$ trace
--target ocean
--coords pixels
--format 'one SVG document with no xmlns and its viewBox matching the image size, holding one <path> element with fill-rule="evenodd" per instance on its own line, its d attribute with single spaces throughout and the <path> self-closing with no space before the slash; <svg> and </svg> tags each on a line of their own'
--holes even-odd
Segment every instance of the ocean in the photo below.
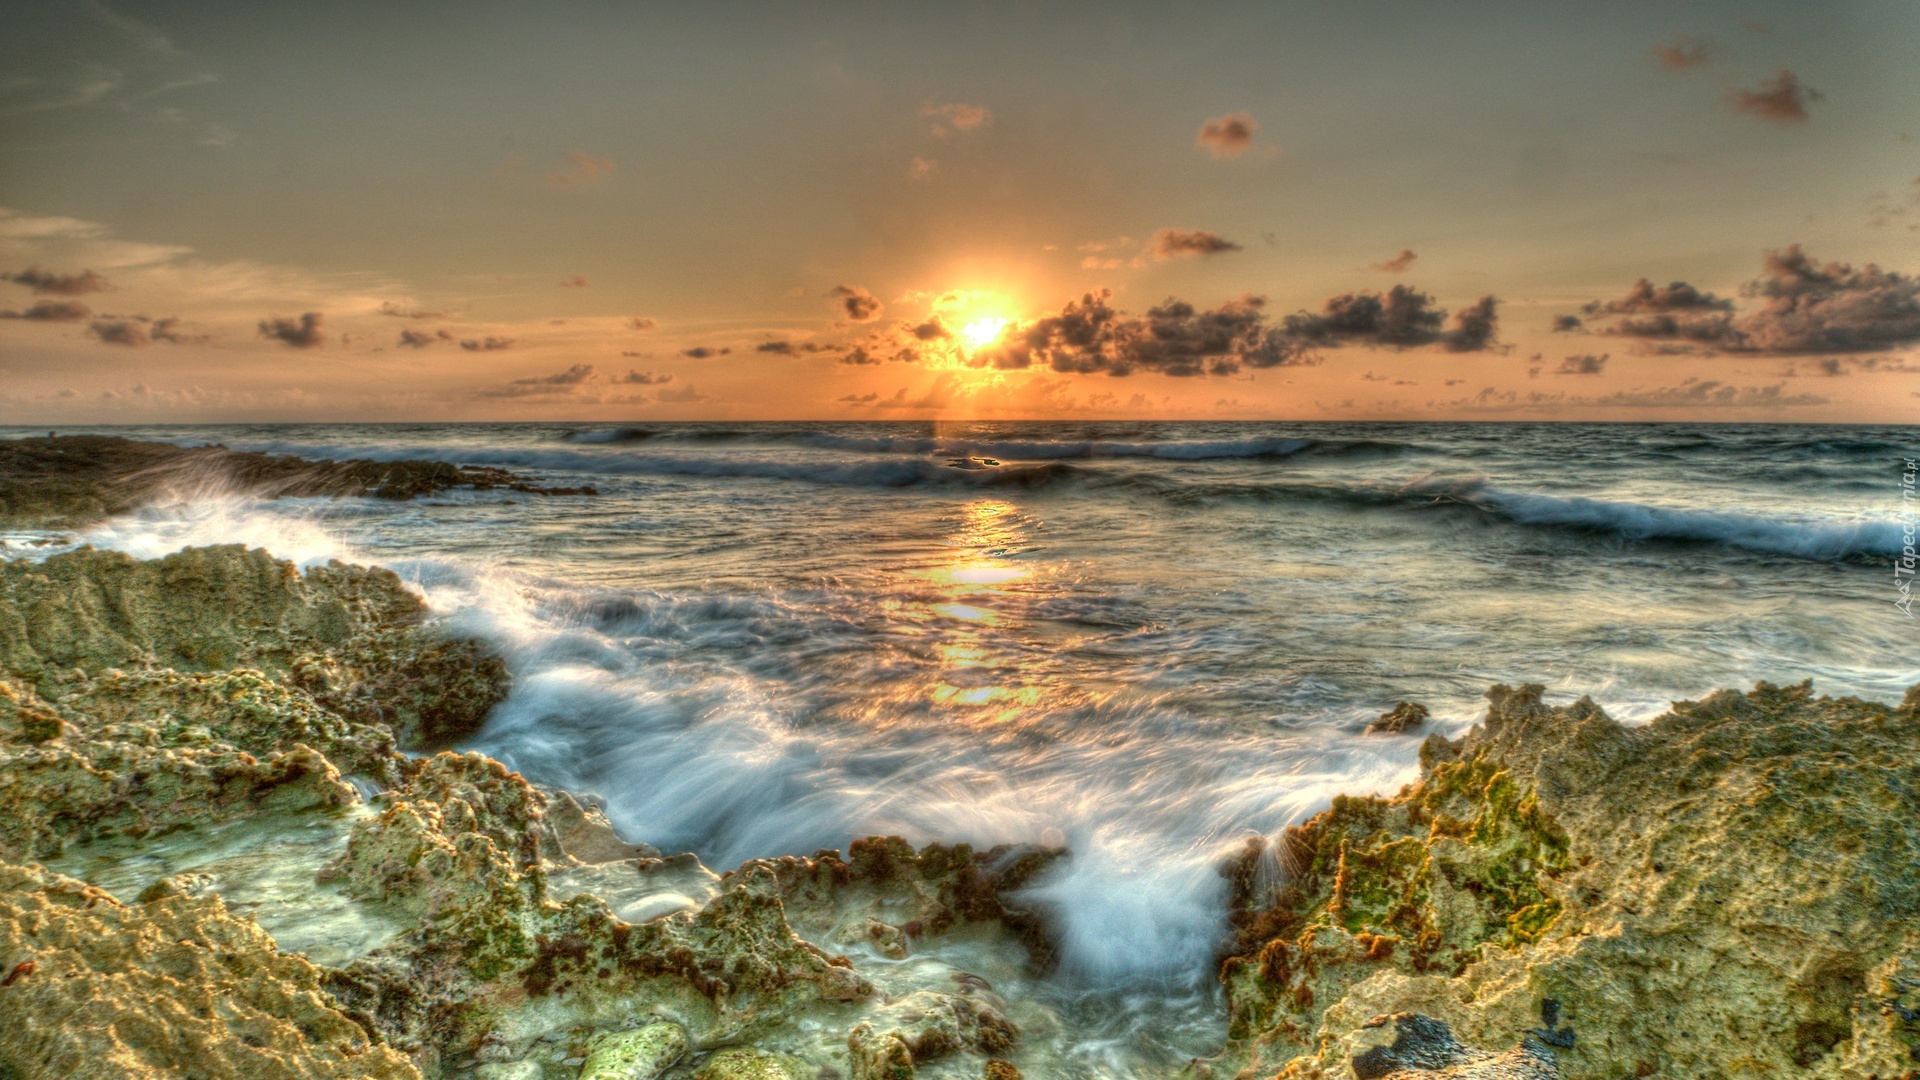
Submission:
<svg viewBox="0 0 1920 1080">
<path fill-rule="evenodd" d="M 542 783 L 599 794 L 626 836 L 727 868 L 748 857 L 810 853 L 864 835 L 1065 845 L 1073 856 L 1039 894 L 1063 933 L 1055 992 L 1117 1060 L 1170 1062 L 1217 1049 L 1220 1032 L 1211 961 L 1224 929 L 1222 854 L 1321 810 L 1335 793 L 1389 792 L 1415 777 L 1421 736 L 1465 731 L 1490 683 L 1543 682 L 1553 703 L 1589 695 L 1617 719 L 1640 721 L 1718 688 L 1812 679 L 1818 692 L 1894 700 L 1920 677 L 1920 627 L 1896 607 L 1903 459 L 1920 453 L 1920 428 L 1859 426 L 1036 422 L 252 425 L 84 430 L 327 458 L 429 458 L 506 467 L 554 484 L 598 487 L 591 498 L 466 491 L 420 500 L 251 500 L 202 490 L 73 539 L 153 557 L 189 544 L 244 541 L 306 564 L 339 558 L 394 568 L 455 624 L 496 642 L 516 679 L 514 692 L 472 744 Z M 1401 700 L 1425 704 L 1433 718 L 1420 733 L 1365 734 L 1366 724 Z M 4 539 L 19 554 L 35 536 Z"/>
</svg>

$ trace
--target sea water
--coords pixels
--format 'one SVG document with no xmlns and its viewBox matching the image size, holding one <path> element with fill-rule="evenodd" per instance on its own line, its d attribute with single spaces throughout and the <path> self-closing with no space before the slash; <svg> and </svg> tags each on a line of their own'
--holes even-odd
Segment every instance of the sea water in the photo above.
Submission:
<svg viewBox="0 0 1920 1080">
<path fill-rule="evenodd" d="M 89 430 L 326 458 L 426 458 L 510 468 L 545 483 L 598 488 L 591 498 L 463 491 L 415 501 L 182 498 L 71 539 L 152 557 L 188 544 L 243 541 L 305 563 L 341 557 L 395 568 L 457 625 L 490 638 L 508 659 L 515 689 L 471 744 L 543 783 L 599 794 L 626 836 L 713 864 L 843 846 L 857 835 L 1065 845 L 1074 854 L 1036 893 L 1061 930 L 1063 964 L 1050 989 L 1085 1026 L 1087 1051 L 1122 1063 L 1211 1053 L 1221 1035 L 1211 964 L 1224 929 L 1222 854 L 1316 812 L 1337 792 L 1386 792 L 1413 778 L 1421 734 L 1364 735 L 1367 722 L 1404 699 L 1432 709 L 1428 730 L 1457 735 L 1477 719 L 1488 684 L 1543 682 L 1553 703 L 1589 695 L 1620 720 L 1644 721 L 1675 700 L 1767 680 L 1892 701 L 1920 677 L 1920 628 L 1895 606 L 1902 458 L 1920 450 L 1913 426 L 1134 423 L 252 425 Z"/>
</svg>

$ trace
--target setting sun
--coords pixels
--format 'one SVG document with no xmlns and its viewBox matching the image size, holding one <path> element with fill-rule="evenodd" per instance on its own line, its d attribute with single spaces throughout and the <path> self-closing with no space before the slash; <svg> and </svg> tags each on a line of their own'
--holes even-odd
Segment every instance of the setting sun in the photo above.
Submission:
<svg viewBox="0 0 1920 1080">
<path fill-rule="evenodd" d="M 997 339 L 1009 323 L 1009 319 L 998 317 L 983 317 L 969 322 L 961 328 L 960 334 L 962 339 L 969 348 L 980 348 L 992 343 Z"/>
</svg>

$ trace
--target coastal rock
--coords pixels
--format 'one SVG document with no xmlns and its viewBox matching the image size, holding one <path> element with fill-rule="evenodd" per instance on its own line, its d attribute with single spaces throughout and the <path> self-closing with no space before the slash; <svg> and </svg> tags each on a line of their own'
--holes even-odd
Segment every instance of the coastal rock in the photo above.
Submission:
<svg viewBox="0 0 1920 1080">
<path fill-rule="evenodd" d="M 853 841 L 844 859 L 838 851 L 822 851 L 809 858 L 787 857 L 747 862 L 736 874 L 764 867 L 773 874 L 791 919 L 810 938 L 846 944 L 868 942 L 884 955 L 897 958 L 907 955 L 912 942 L 971 922 L 997 922 L 1027 946 L 1034 970 L 1047 971 L 1053 966 L 1057 953 L 1043 911 L 1014 897 L 1067 854 L 1062 850 L 1010 844 L 978 853 L 969 844 L 928 844 L 917 850 L 900 837 L 869 837 Z"/>
<path fill-rule="evenodd" d="M 1461 1044 L 1443 1022 L 1418 1014 L 1401 1014 L 1368 1021 L 1368 1029 L 1394 1023 L 1394 1040 L 1390 1046 L 1374 1048 L 1352 1058 L 1350 1065 L 1355 1080 L 1558 1080 L 1560 1074 L 1555 1054 L 1538 1033 L 1527 1034 L 1519 1046 L 1499 1056 Z M 1559 1033 L 1546 1033 L 1552 1039 Z"/>
<path fill-rule="evenodd" d="M 717 1052 L 709 1057 L 694 1075 L 694 1080 L 798 1080 L 804 1074 L 794 1068 L 794 1064 L 787 1056 L 746 1048 L 734 1048 Z"/>
<path fill-rule="evenodd" d="M 682 1058 L 688 1051 L 689 1043 L 685 1030 L 676 1024 L 663 1022 L 648 1025 L 642 1028 L 603 1034 L 592 1044 L 577 1080 L 654 1080 Z"/>
<path fill-rule="evenodd" d="M 494 489 L 548 495 L 596 494 L 592 488 L 562 488 L 535 484 L 505 470 L 421 460 L 383 461 L 313 461 L 289 456 L 237 451 L 220 446 L 189 447 L 108 436 L 75 436 L 0 440 L 0 524 L 16 527 L 80 527 L 167 497 L 233 492 L 260 497 L 355 496 L 405 500 L 455 488 Z"/>
<path fill-rule="evenodd" d="M 0 562 L 0 672 L 34 684 L 48 697 L 62 697 L 76 684 L 114 669 L 213 674 L 248 668 L 309 695 L 320 707 L 363 725 L 386 725 L 406 747 L 428 747 L 472 733 L 508 691 L 505 667 L 474 640 L 447 637 L 425 622 L 426 605 L 391 572 L 336 563 L 304 572 L 257 549 L 232 545 L 187 549 L 153 561 L 85 548 L 38 562 Z"/>
<path fill-rule="evenodd" d="M 31 688 L 0 680 L 0 859 L 24 860 L 48 858 L 73 843 L 106 836 L 141 837 L 273 809 L 288 810 L 348 806 L 357 796 L 326 756 L 301 743 L 257 757 L 215 738 L 205 726 L 163 717 L 113 723 L 94 720 L 43 702 Z"/>
<path fill-rule="evenodd" d="M 213 1080 L 270 1080 L 322 1077 L 420 1080 L 420 1074 L 404 1057 L 376 1041 L 332 1004 L 322 990 L 320 970 L 298 956 L 283 955 L 251 920 L 235 919 L 217 898 L 172 897 L 130 907 L 83 883 L 36 869 L 0 864 L 0 963 L 10 974 L 0 991 L 0 1073 L 18 1077 L 40 1076 L 164 1078 L 190 1076 Z"/>
<path fill-rule="evenodd" d="M 1554 1050 L 1562 1076 L 1779 1074 L 1900 1077 L 1913 1068 L 1920 1035 L 1909 1000 L 1920 931 L 1920 687 L 1898 707 L 1763 683 L 1747 694 L 1728 691 L 1675 707 L 1643 728 L 1618 725 L 1588 699 L 1549 709 L 1538 687 L 1494 687 L 1485 723 L 1456 742 L 1431 736 L 1422 748 L 1423 779 L 1392 798 L 1338 798 L 1331 809 L 1270 844 L 1254 844 L 1228 868 L 1238 940 L 1221 970 L 1229 1001 L 1232 1045 L 1206 1072 L 1283 1068 L 1289 1077 L 1342 1077 L 1380 1014 L 1421 1014 L 1480 1045 L 1504 1045 L 1546 998 L 1582 1033 L 1577 1045 Z"/>
<path fill-rule="evenodd" d="M 847 1038 L 852 1080 L 913 1080 L 915 1073 L 913 1054 L 903 1038 L 895 1032 L 878 1032 L 870 1022 L 861 1022 L 854 1027 Z"/>
</svg>

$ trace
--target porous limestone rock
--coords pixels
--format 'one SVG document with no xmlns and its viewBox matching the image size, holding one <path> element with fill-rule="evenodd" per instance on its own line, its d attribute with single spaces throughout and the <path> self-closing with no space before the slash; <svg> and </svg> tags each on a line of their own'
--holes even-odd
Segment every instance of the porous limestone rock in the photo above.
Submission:
<svg viewBox="0 0 1920 1080">
<path fill-rule="evenodd" d="M 688 1052 L 689 1042 L 685 1030 L 675 1023 L 662 1022 L 635 1029 L 604 1033 L 592 1044 L 577 1080 L 654 1080 L 682 1058 Z"/>
<path fill-rule="evenodd" d="M 804 1074 L 788 1056 L 747 1048 L 732 1048 L 719 1051 L 708 1057 L 694 1075 L 694 1080 L 799 1080 Z"/>
<path fill-rule="evenodd" d="M 0 969 L 8 973 L 0 990 L 0 1074 L 27 1077 L 259 1080 L 330 1077 L 420 1080 L 419 1071 L 336 1008 L 323 991 L 321 971 L 298 956 L 279 954 L 270 938 L 249 920 L 234 918 L 218 898 L 171 897 L 128 907 L 86 884 L 36 869 L 0 863 Z"/>
<path fill-rule="evenodd" d="M 1912 1007 L 1920 939 L 1920 705 L 1920 687 L 1899 706 L 1814 696 L 1810 687 L 1760 684 L 1750 693 L 1724 691 L 1634 728 L 1615 723 L 1588 699 L 1549 709 L 1538 686 L 1493 688 L 1485 722 L 1457 742 L 1431 736 L 1422 748 L 1424 778 L 1392 798 L 1347 798 L 1271 845 L 1254 844 L 1228 868 L 1238 939 L 1223 966 L 1233 1042 L 1202 1074 L 1344 1077 L 1380 1014 L 1423 1013 L 1475 1045 L 1505 1045 L 1549 998 L 1582 1037 L 1557 1053 L 1562 1075 L 1573 1079 L 1660 1075 L 1906 1076 L 1920 1059 L 1920 1012 Z"/>
</svg>

